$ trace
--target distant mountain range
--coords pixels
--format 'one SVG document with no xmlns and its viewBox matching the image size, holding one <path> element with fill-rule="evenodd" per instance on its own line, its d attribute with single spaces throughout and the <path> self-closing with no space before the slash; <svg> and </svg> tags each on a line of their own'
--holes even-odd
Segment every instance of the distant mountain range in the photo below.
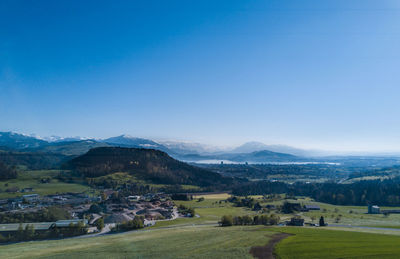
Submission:
<svg viewBox="0 0 400 259">
<path fill-rule="evenodd" d="M 172 150 L 170 150 L 165 146 L 154 141 L 146 139 L 133 137 L 128 135 L 120 135 L 122 136 L 112 137 L 107 139 L 101 140 L 99 140 L 99 142 L 106 143 L 110 145 L 124 147 L 133 147 L 140 148 L 153 149 L 160 150 L 171 154 Z"/>
<path fill-rule="evenodd" d="M 283 145 L 267 145 L 263 143 L 259 142 L 248 142 L 236 148 L 231 151 L 233 153 L 249 153 L 259 151 L 268 150 L 274 152 L 281 153 L 285 153 L 298 156 L 312 156 L 316 155 L 317 151 L 306 150 L 295 148 L 289 146 Z"/>
<path fill-rule="evenodd" d="M 49 144 L 48 143 L 48 142 L 37 138 L 21 134 L 10 132 L 0 132 L 0 147 L 6 147 L 10 149 L 14 149 L 18 150 L 31 148 L 35 148 Z"/>
<path fill-rule="evenodd" d="M 292 161 L 298 161 L 302 159 L 294 155 L 266 150 L 268 146 L 261 143 L 253 142 L 247 143 L 237 148 L 230 150 L 224 152 L 215 148 L 197 143 L 191 143 L 172 141 L 161 141 L 159 142 L 147 139 L 133 137 L 128 135 L 124 135 L 103 139 L 82 139 L 78 137 L 70 138 L 62 138 L 54 136 L 47 140 L 36 137 L 10 132 L 0 132 L 0 146 L 2 150 L 21 152 L 36 152 L 58 154 L 65 156 L 78 156 L 86 153 L 91 149 L 101 147 L 117 147 L 138 148 L 153 149 L 162 151 L 179 160 L 194 162 L 208 160 L 229 160 L 235 162 L 250 162 L 254 163 Z"/>
<path fill-rule="evenodd" d="M 153 149 L 162 151 L 168 154 L 173 158 L 189 162 L 205 162 L 213 160 L 214 163 L 224 160 L 241 163 L 247 162 L 252 163 L 287 162 L 339 161 L 348 156 L 333 156 L 318 157 L 318 151 L 298 149 L 289 146 L 279 145 L 267 145 L 260 142 L 249 142 L 235 148 L 229 149 L 222 149 L 197 143 L 193 143 L 174 141 L 155 141 L 147 139 L 134 137 L 127 135 L 122 135 L 105 139 L 87 139 L 78 137 L 68 138 L 63 138 L 55 136 L 48 138 L 42 138 L 11 132 L 0 132 L 0 150 L 12 152 L 36 152 L 56 154 L 68 157 L 81 155 L 93 148 L 104 147 L 117 147 L 138 148 Z"/>
</svg>

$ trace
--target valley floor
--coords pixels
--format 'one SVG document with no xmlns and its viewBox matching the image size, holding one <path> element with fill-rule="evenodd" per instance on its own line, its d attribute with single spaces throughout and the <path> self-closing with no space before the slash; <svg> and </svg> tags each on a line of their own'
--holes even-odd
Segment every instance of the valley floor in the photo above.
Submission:
<svg viewBox="0 0 400 259">
<path fill-rule="evenodd" d="M 257 212 L 241 207 L 234 207 L 231 203 L 218 202 L 228 195 L 215 195 L 206 197 L 204 201 L 199 202 L 195 200 L 176 203 L 188 205 L 196 208 L 196 213 L 201 217 L 187 218 L 180 218 L 170 221 L 157 222 L 155 226 L 141 230 L 116 234 L 58 240 L 27 242 L 0 246 L 0 258 L 139 258 L 252 258 L 256 247 L 266 249 L 270 241 L 276 238 L 277 234 L 285 233 L 290 235 L 281 240 L 274 248 L 270 246 L 270 251 L 274 251 L 277 258 L 397 258 L 400 253 L 400 233 L 397 222 L 397 214 L 386 217 L 379 215 L 368 215 L 363 213 L 364 208 L 358 207 L 335 206 L 326 204 L 319 204 L 324 211 L 304 213 L 302 216 L 309 220 L 311 216 L 325 215 L 331 225 L 327 227 L 285 227 L 247 226 L 218 227 L 217 223 L 222 215 L 236 215 L 253 214 Z M 332 226 L 330 214 L 343 214 L 341 221 L 342 226 Z M 347 226 L 343 223 L 361 223 L 358 225 L 371 225 L 375 227 L 365 227 Z M 281 218 L 291 216 L 282 214 Z"/>
</svg>

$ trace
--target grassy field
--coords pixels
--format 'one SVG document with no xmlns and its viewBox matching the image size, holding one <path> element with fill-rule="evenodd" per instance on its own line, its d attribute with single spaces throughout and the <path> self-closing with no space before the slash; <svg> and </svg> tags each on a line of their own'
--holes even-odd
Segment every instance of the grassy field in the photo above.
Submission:
<svg viewBox="0 0 400 259">
<path fill-rule="evenodd" d="M 73 239 L 53 241 L 33 242 L 4 246 L 0 248 L 0 258 L 111 258 L 253 258 L 248 252 L 252 246 L 259 246 L 267 244 L 270 236 L 275 232 L 263 231 L 264 227 L 259 226 L 239 227 L 226 228 L 206 226 L 193 226 L 191 227 L 182 227 L 163 229 L 157 229 L 91 238 Z"/>
<path fill-rule="evenodd" d="M 321 207 L 321 211 L 312 211 L 300 213 L 306 220 L 312 222 L 311 218 L 314 217 L 315 218 L 314 223 L 317 223 L 320 216 L 324 216 L 325 220 L 328 224 L 337 224 L 365 226 L 383 226 L 400 227 L 400 214 L 391 214 L 387 216 L 380 214 L 367 214 L 367 206 L 341 206 L 315 202 L 312 201 L 308 198 L 304 198 L 302 199 L 298 199 L 297 202 L 308 204 L 315 204 Z M 400 208 L 395 208 L 381 207 L 381 209 L 398 209 Z M 337 217 L 339 219 L 337 222 Z"/>
<path fill-rule="evenodd" d="M 303 205 L 307 204 L 311 205 L 311 204 L 320 206 L 321 210 L 305 212 L 297 212 L 296 214 L 301 216 L 307 222 L 318 223 L 320 216 L 324 217 L 326 223 L 331 224 L 335 224 L 359 226 L 388 227 L 400 227 L 400 214 L 391 214 L 386 216 L 382 214 L 367 214 L 367 206 L 347 206 L 335 205 L 318 202 L 306 197 L 300 197 L 295 200 L 287 199 L 279 198 L 273 201 L 266 200 L 261 196 L 251 196 L 254 198 L 263 206 L 268 204 L 275 205 L 282 205 L 284 201 L 299 203 Z M 294 215 L 290 214 L 283 214 L 278 211 L 271 211 L 274 213 L 278 214 L 282 220 L 288 219 Z M 400 209 L 399 207 L 381 207 L 381 209 Z"/>
<path fill-rule="evenodd" d="M 230 195 L 225 193 L 223 194 L 197 195 L 195 199 L 188 201 L 174 201 L 178 205 L 182 204 L 188 207 L 191 207 L 195 209 L 195 211 L 200 217 L 198 221 L 205 222 L 218 222 L 223 215 L 254 215 L 258 213 L 250 209 L 242 207 L 236 207 L 231 203 L 225 201 Z M 202 202 L 197 199 L 201 197 L 205 198 Z"/>
<path fill-rule="evenodd" d="M 279 258 L 340 258 L 398 258 L 400 251 L 400 237 L 396 236 L 356 232 L 352 231 L 342 231 L 326 230 L 322 228 L 304 228 L 296 227 L 294 228 L 282 228 L 278 230 L 294 235 L 281 241 L 276 247 L 275 252 Z"/>
<path fill-rule="evenodd" d="M 2 246 L 0 250 L 0 258 L 119 258 L 251 258 L 249 251 L 251 247 L 266 245 L 272 236 L 278 232 L 289 233 L 293 235 L 283 240 L 276 246 L 275 252 L 279 258 L 397 258 L 400 253 L 400 236 L 343 231 L 329 230 L 321 228 L 287 227 L 241 226 L 221 228 L 222 227 L 193 225 L 194 226 L 178 226 L 167 228 L 161 228 L 97 237 L 47 241 L 31 242 Z"/>
<path fill-rule="evenodd" d="M 367 210 L 367 206 L 342 206 L 316 202 L 309 198 L 299 198 L 295 200 L 286 200 L 292 202 L 296 202 L 302 204 L 310 204 L 319 205 L 321 210 L 317 211 L 301 212 L 295 213 L 305 219 L 306 222 L 318 223 L 320 216 L 325 217 L 325 222 L 331 225 L 334 224 L 358 226 L 384 227 L 391 228 L 400 228 L 400 214 L 393 214 L 386 216 L 382 214 L 366 214 Z M 195 208 L 196 212 L 201 218 L 189 219 L 180 219 L 179 222 L 184 224 L 192 222 L 216 222 L 224 215 L 254 215 L 260 213 L 244 207 L 235 207 L 233 204 L 223 201 L 231 195 L 223 194 L 197 195 L 193 201 L 175 201 L 176 204 L 183 204 L 187 206 Z M 251 196 L 263 206 L 268 204 L 280 206 L 284 201 L 283 196 L 272 201 L 263 199 L 263 196 Z M 275 213 L 283 220 L 289 220 L 294 214 L 283 214 L 276 210 L 272 210 L 268 213 Z M 171 222 L 160 222 L 160 225 L 171 225 Z M 205 200 L 200 202 L 197 199 L 204 196 Z M 389 209 L 386 206 L 381 209 Z M 390 209 L 400 209 L 391 207 Z"/>
<path fill-rule="evenodd" d="M 161 221 L 156 223 L 152 228 L 162 227 L 174 225 L 180 225 L 212 223 L 212 224 L 216 225 L 223 215 L 254 215 L 258 213 L 247 208 L 239 207 L 235 207 L 230 203 L 223 202 L 223 201 L 231 195 L 224 193 L 223 194 L 219 194 L 201 195 L 195 196 L 195 199 L 191 201 L 174 201 L 176 205 L 182 204 L 186 206 L 194 208 L 196 213 L 199 217 L 187 218 L 179 218 L 173 221 Z M 204 200 L 199 202 L 197 199 L 201 197 L 205 198 Z"/>
<path fill-rule="evenodd" d="M 54 177 L 60 172 L 57 170 L 37 170 L 33 171 L 23 171 L 19 173 L 18 178 L 6 181 L 2 181 L 0 187 L 1 190 L 0 195 L 0 199 L 18 197 L 28 193 L 22 193 L 18 192 L 14 193 L 5 192 L 6 188 L 16 187 L 19 189 L 28 188 L 30 187 L 35 189 L 30 193 L 36 193 L 40 195 L 46 195 L 59 193 L 72 192 L 85 192 L 91 189 L 87 186 L 82 184 L 76 183 L 67 183 L 59 181 Z M 43 178 L 51 178 L 50 183 L 41 183 L 39 180 Z"/>
</svg>

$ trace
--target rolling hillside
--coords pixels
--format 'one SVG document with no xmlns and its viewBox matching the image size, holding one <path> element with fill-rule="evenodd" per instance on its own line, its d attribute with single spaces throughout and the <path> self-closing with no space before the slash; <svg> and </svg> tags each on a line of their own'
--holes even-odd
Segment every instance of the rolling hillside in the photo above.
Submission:
<svg viewBox="0 0 400 259">
<path fill-rule="evenodd" d="M 87 177 L 97 177 L 118 172 L 127 172 L 141 179 L 149 180 L 154 183 L 167 184 L 185 184 L 201 186 L 206 186 L 232 184 L 235 181 L 231 178 L 227 178 L 213 172 L 186 164 L 172 158 L 167 154 L 161 151 L 149 149 L 126 148 L 116 147 L 102 147 L 93 149 L 83 155 L 73 159 L 65 165 L 66 168 L 73 169 Z"/>
</svg>

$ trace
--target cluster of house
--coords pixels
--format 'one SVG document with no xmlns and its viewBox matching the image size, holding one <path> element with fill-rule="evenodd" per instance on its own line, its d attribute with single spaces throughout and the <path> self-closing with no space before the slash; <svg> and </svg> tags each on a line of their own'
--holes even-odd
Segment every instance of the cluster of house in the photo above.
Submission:
<svg viewBox="0 0 400 259">
<path fill-rule="evenodd" d="M 161 193 L 150 193 L 140 196 L 136 195 L 132 196 L 128 196 L 123 199 L 123 201 L 116 202 L 111 199 L 106 201 L 106 209 L 104 213 L 106 215 L 105 220 L 105 224 L 117 223 L 121 223 L 132 220 L 136 216 L 142 216 L 148 221 L 164 219 L 170 219 L 174 217 L 177 212 L 172 201 L 170 200 L 168 195 Z"/>
<path fill-rule="evenodd" d="M 176 218 L 178 214 L 177 210 L 167 194 L 159 193 L 150 193 L 143 195 L 134 195 L 115 199 L 111 198 L 113 191 L 105 190 L 105 199 L 102 203 L 102 210 L 98 212 L 90 212 L 91 205 L 100 202 L 102 198 L 90 197 L 82 193 L 68 193 L 60 195 L 51 195 L 42 197 L 37 194 L 27 194 L 19 198 L 0 200 L 0 211 L 6 212 L 23 211 L 23 212 L 36 211 L 44 207 L 56 205 L 61 206 L 69 212 L 74 219 L 70 220 L 61 220 L 54 222 L 24 223 L 22 227 L 25 228 L 25 225 L 29 224 L 34 226 L 35 231 L 48 230 L 55 227 L 70 227 L 70 223 L 76 224 L 81 221 L 88 227 L 89 233 L 93 227 L 98 219 L 103 218 L 106 224 L 114 225 L 132 220 L 137 216 L 143 216 L 145 219 L 145 225 L 150 225 L 154 224 L 154 220 L 169 219 Z M 5 234 L 17 231 L 21 224 L 0 224 L 0 233 Z M 88 220 L 82 220 L 82 218 L 91 218 Z"/>
<path fill-rule="evenodd" d="M 368 206 L 368 214 L 400 214 L 400 210 L 398 209 L 383 210 L 382 211 L 378 205 L 374 205 L 370 204 Z"/>
</svg>

